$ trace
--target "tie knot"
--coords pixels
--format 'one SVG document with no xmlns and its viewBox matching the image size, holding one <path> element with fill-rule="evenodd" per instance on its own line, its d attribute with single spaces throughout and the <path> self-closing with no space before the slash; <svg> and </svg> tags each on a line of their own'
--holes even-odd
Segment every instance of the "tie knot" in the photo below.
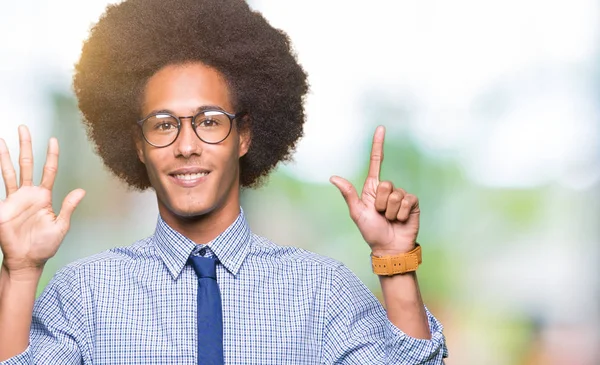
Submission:
<svg viewBox="0 0 600 365">
<path fill-rule="evenodd" d="M 197 275 L 199 279 L 202 278 L 211 278 L 216 280 L 216 267 L 217 261 L 215 258 L 211 258 L 195 256 L 190 256 L 189 260 Z"/>
</svg>

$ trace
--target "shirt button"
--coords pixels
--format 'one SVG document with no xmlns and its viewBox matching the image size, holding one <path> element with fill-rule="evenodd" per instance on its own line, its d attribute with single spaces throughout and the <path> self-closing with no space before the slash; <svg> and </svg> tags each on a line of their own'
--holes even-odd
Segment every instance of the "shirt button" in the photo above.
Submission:
<svg viewBox="0 0 600 365">
<path fill-rule="evenodd" d="M 199 250 L 199 255 L 201 256 L 205 256 L 207 251 L 207 249 L 205 248 L 203 248 Z"/>
</svg>

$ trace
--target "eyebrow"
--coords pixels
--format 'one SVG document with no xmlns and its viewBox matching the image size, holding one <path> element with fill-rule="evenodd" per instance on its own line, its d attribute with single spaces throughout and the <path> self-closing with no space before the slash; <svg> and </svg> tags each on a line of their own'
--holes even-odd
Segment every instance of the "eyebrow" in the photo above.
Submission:
<svg viewBox="0 0 600 365">
<path fill-rule="evenodd" d="M 225 111 L 224 109 L 218 106 L 214 105 L 204 105 L 197 108 L 193 111 L 193 115 L 209 110 L 212 110 Z M 169 109 L 160 109 L 158 110 L 153 110 L 147 114 L 145 115 L 148 116 L 154 114 L 166 113 L 174 115 L 178 115 L 175 112 Z"/>
</svg>

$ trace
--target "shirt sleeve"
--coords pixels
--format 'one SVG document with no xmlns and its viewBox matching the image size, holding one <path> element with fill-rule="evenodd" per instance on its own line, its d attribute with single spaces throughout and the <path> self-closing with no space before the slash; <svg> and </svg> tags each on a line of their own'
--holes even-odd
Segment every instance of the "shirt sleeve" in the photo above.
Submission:
<svg viewBox="0 0 600 365">
<path fill-rule="evenodd" d="M 30 334 L 29 345 L 25 352 L 3 362 L 0 365 L 22 365 L 45 364 L 78 365 L 83 363 L 81 352 L 84 342 L 84 314 L 81 308 L 81 295 L 78 283 L 77 273 L 73 269 L 65 268 L 56 274 L 36 301 L 34 307 Z"/>
<path fill-rule="evenodd" d="M 336 271 L 333 275 L 327 306 L 327 314 L 324 332 L 323 364 L 363 364 L 426 365 L 443 364 L 443 358 L 447 357 L 448 353 L 441 323 L 426 309 L 432 338 L 428 340 L 412 338 L 404 333 L 389 321 L 384 308 L 371 292 L 349 269 L 342 265 Z"/>
</svg>

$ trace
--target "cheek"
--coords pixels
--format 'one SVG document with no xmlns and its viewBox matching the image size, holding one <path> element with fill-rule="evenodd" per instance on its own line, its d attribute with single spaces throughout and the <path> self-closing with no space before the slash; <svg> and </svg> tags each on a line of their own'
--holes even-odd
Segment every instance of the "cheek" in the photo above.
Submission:
<svg viewBox="0 0 600 365">
<path fill-rule="evenodd" d="M 230 154 L 228 159 L 229 163 L 229 169 L 232 173 L 236 173 L 239 169 L 240 150 L 238 145 L 235 145 L 232 149 L 232 153 Z"/>
<path fill-rule="evenodd" d="M 165 161 L 165 157 L 160 155 L 159 150 L 152 150 L 154 151 L 145 150 L 140 155 L 140 159 L 145 165 L 148 174 L 151 181 L 153 180 L 157 180 L 157 172 L 160 168 L 161 161 Z"/>
<path fill-rule="evenodd" d="M 235 146 L 228 146 L 227 150 L 219 151 L 219 167 L 222 178 L 224 184 L 218 184 L 225 188 L 230 185 L 230 184 L 236 177 L 238 173 L 239 169 L 239 149 Z"/>
</svg>

